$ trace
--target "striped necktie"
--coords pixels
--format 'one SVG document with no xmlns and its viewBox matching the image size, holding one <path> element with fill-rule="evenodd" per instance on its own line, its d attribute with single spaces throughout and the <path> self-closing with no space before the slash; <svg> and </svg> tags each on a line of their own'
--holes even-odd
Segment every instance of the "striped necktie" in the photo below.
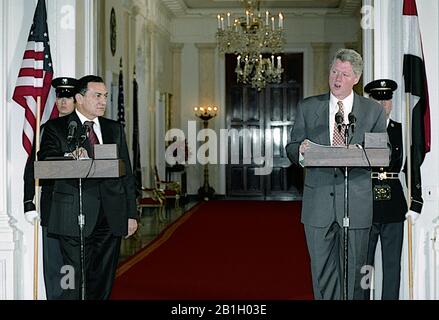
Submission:
<svg viewBox="0 0 439 320">
<path fill-rule="evenodd" d="M 333 141 L 332 145 L 334 146 L 341 145 L 345 145 L 345 141 L 344 137 L 345 129 L 346 128 L 342 127 L 341 130 L 338 130 L 337 124 L 338 123 L 334 122 L 333 139 Z M 343 120 L 344 118 L 344 114 L 343 103 L 342 101 L 338 101 L 337 104 L 339 108 L 339 110 L 337 110 L 341 113 Z"/>
<path fill-rule="evenodd" d="M 88 139 L 90 147 L 90 157 L 94 158 L 94 146 L 95 144 L 99 144 L 99 141 L 97 136 L 93 128 L 94 122 L 92 121 L 85 121 L 84 124 L 85 128 L 86 127 Z"/>
</svg>

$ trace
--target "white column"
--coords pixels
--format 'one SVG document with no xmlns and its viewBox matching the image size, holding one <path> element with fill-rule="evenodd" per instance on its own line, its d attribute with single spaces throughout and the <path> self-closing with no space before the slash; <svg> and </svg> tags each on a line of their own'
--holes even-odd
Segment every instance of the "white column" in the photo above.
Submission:
<svg viewBox="0 0 439 320">
<path fill-rule="evenodd" d="M 180 128 L 181 120 L 181 108 L 183 107 L 181 104 L 181 92 L 182 70 L 182 51 L 184 44 L 180 43 L 173 43 L 172 46 L 172 54 L 173 67 L 172 65 L 173 79 L 172 88 L 173 98 L 172 102 L 173 102 L 171 113 L 171 127 L 176 128 Z"/>
<path fill-rule="evenodd" d="M 364 64 L 363 73 L 363 84 L 365 85 L 374 79 L 374 7 L 372 6 L 373 0 L 363 0 L 362 15 L 362 20 L 361 25 L 363 32 L 362 36 L 363 42 L 363 60 Z"/>
<path fill-rule="evenodd" d="M 77 30 L 76 35 L 77 54 L 76 59 L 77 66 L 76 70 L 77 76 L 82 76 L 88 74 L 97 74 L 97 45 L 98 41 L 97 22 L 97 12 L 96 8 L 98 7 L 96 0 L 81 0 L 76 2 L 77 17 L 78 19 L 76 26 Z"/>
<path fill-rule="evenodd" d="M 8 163 L 7 144 L 8 139 L 7 134 L 7 107 L 6 103 L 7 99 L 7 60 L 7 32 L 8 28 L 7 21 L 7 11 L 9 0 L 0 1 L 0 29 L 3 30 L 0 40 L 0 100 L 4 107 L 0 109 L 0 176 L 5 177 L 0 180 L 0 300 L 11 300 L 15 298 L 14 291 L 16 280 L 14 267 L 15 261 L 15 252 L 16 248 L 14 240 L 14 231 L 11 225 L 11 220 L 8 213 L 9 209 L 8 203 L 8 188 L 9 180 L 6 178 L 8 173 L 7 167 Z"/>
<path fill-rule="evenodd" d="M 148 21 L 147 26 L 147 38 L 149 42 L 148 46 L 149 50 L 149 90 L 148 104 L 149 116 L 150 138 L 149 144 L 150 166 L 149 171 L 153 171 L 153 167 L 156 163 L 156 127 L 155 123 L 156 119 L 156 78 L 157 80 L 156 72 L 156 68 L 157 32 L 157 28 L 153 21 Z"/>
<path fill-rule="evenodd" d="M 314 77 L 313 81 L 314 83 L 313 94 L 317 95 L 322 94 L 329 91 L 328 90 L 329 60 L 329 51 L 331 44 L 327 43 L 311 43 L 313 50 L 313 66 L 314 70 L 313 73 Z"/>
<path fill-rule="evenodd" d="M 142 185 L 150 187 L 151 168 L 149 155 L 150 139 L 150 125 L 142 125 L 149 122 L 149 101 L 148 99 L 150 90 L 149 85 L 150 80 L 149 75 L 150 67 L 148 63 L 150 55 L 148 44 L 148 42 L 145 13 L 146 8 L 145 3 L 133 6 L 134 34 L 134 45 L 136 49 L 135 54 L 134 61 L 136 68 L 136 78 L 138 86 L 138 109 L 139 135 L 140 153 L 142 173 Z"/>
<path fill-rule="evenodd" d="M 203 106 L 214 103 L 215 95 L 215 52 L 216 44 L 206 43 L 196 43 L 195 45 L 199 51 L 199 105 Z"/>
</svg>

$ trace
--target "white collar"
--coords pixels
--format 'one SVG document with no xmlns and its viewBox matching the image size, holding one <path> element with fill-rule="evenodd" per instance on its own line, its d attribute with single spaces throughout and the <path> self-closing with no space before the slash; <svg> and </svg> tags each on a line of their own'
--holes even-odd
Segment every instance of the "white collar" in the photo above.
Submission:
<svg viewBox="0 0 439 320">
<path fill-rule="evenodd" d="M 337 107 L 336 113 L 338 111 L 337 103 L 338 101 L 342 101 L 344 107 L 346 107 L 351 110 L 346 110 L 346 108 L 344 109 L 349 112 L 352 110 L 354 98 L 354 94 L 353 89 L 351 92 L 345 99 L 341 100 L 337 98 L 331 93 L 330 94 L 330 106 L 332 106 Z"/>
<path fill-rule="evenodd" d="M 96 117 L 92 120 L 91 120 L 86 117 L 76 109 L 75 108 L 76 113 L 78 116 L 82 124 L 84 124 L 84 122 L 88 121 L 92 121 L 97 125 L 95 126 L 100 126 L 99 120 L 98 117 Z"/>
</svg>

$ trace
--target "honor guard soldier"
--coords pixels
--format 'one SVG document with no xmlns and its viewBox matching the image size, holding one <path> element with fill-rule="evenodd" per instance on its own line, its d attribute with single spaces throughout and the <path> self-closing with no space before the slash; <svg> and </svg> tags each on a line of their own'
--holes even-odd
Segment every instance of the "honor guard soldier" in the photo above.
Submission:
<svg viewBox="0 0 439 320">
<path fill-rule="evenodd" d="M 387 79 L 381 79 L 370 82 L 365 86 L 364 91 L 373 99 L 382 105 L 386 114 L 388 135 L 391 146 L 391 158 L 389 167 L 374 169 L 372 173 L 373 203 L 373 224 L 371 229 L 368 250 L 367 265 L 374 265 L 374 260 L 377 242 L 379 237 L 381 242 L 383 279 L 381 300 L 398 300 L 399 296 L 401 265 L 401 258 L 403 239 L 404 221 L 406 217 L 411 216 L 413 223 L 419 215 L 423 204 L 420 180 L 420 168 L 412 167 L 411 198 L 409 211 L 400 178 L 400 173 L 404 162 L 403 149 L 403 139 L 401 123 L 394 121 L 389 118 L 392 108 L 392 99 L 393 93 L 397 88 L 397 82 Z M 366 290 L 365 295 L 367 300 L 370 293 Z"/>
<path fill-rule="evenodd" d="M 74 106 L 76 90 L 77 80 L 73 78 L 67 77 L 60 77 L 52 80 L 52 85 L 55 89 L 56 95 L 56 102 L 60 117 L 69 114 L 74 111 Z"/>
<path fill-rule="evenodd" d="M 40 180 L 39 185 L 42 186 L 40 202 L 40 216 L 42 229 L 43 249 L 43 268 L 46 294 L 47 300 L 55 300 L 60 299 L 62 294 L 61 279 L 64 274 L 61 274 L 61 269 L 64 265 L 60 249 L 59 240 L 54 236 L 48 233 L 47 228 L 49 216 L 51 199 L 53 188 L 53 180 Z M 55 88 L 56 96 L 56 105 L 60 117 L 66 116 L 74 111 L 75 107 L 75 99 L 77 80 L 73 78 L 65 77 L 60 77 L 52 80 L 51 86 Z M 27 221 L 33 224 L 38 216 L 36 209 L 34 200 L 35 192 L 34 169 L 35 153 L 35 143 L 34 141 L 32 152 L 26 164 L 24 175 L 24 207 L 25 217 Z M 44 123 L 41 127 L 41 136 L 43 133 Z"/>
</svg>

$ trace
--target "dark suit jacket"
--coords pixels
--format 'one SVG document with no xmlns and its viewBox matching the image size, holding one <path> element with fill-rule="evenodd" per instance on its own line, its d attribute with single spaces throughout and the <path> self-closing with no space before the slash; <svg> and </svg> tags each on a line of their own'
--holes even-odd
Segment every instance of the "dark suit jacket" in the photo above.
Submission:
<svg viewBox="0 0 439 320">
<path fill-rule="evenodd" d="M 35 142 L 34 140 L 32 151 L 26 163 L 23 179 L 24 181 L 24 212 L 32 211 L 36 209 L 34 201 L 35 191 L 34 169 L 35 153 Z M 53 180 L 39 180 L 39 184 L 42 188 L 41 187 L 40 210 L 40 217 L 42 226 L 47 226 L 48 217 L 50 212 L 50 208 L 51 196 L 53 188 Z M 41 127 L 41 133 L 43 133 L 44 123 Z"/>
<path fill-rule="evenodd" d="M 302 211 L 302 223 L 317 227 L 325 227 L 336 220 L 341 227 L 344 214 L 344 175 L 342 169 L 328 168 L 306 168 L 304 185 Z M 298 164 L 299 158 L 299 145 L 306 139 L 322 145 L 330 145 L 329 120 L 329 93 L 322 95 L 306 98 L 298 104 L 294 125 L 291 135 L 291 141 L 286 147 L 287 155 L 292 162 Z M 354 168 L 349 171 L 349 206 L 350 228 L 369 228 L 372 223 L 372 193 L 371 170 L 366 168 Z M 354 93 L 353 111 L 357 119 L 355 131 L 350 140 L 350 144 L 363 144 L 365 132 L 386 132 L 384 109 L 377 103 Z"/>
<path fill-rule="evenodd" d="M 373 207 L 373 223 L 386 223 L 403 222 L 408 209 L 407 204 L 402 185 L 399 179 L 388 179 L 384 180 L 372 179 L 373 185 L 374 186 L 388 185 L 391 189 L 391 200 L 374 200 Z M 397 173 L 401 172 L 404 160 L 403 153 L 403 140 L 401 123 L 390 120 L 387 129 L 388 136 L 392 149 L 389 167 L 375 169 L 376 172 L 390 172 Z M 420 167 L 412 169 L 411 191 L 412 199 L 417 201 L 411 201 L 411 210 L 420 213 L 422 208 L 422 195 L 420 181 Z"/>
<path fill-rule="evenodd" d="M 131 166 L 123 126 L 115 121 L 99 117 L 104 144 L 117 144 L 120 158 L 125 161 L 126 175 L 120 178 L 90 179 L 83 179 L 82 187 L 83 211 L 85 218 L 84 236 L 90 235 L 96 224 L 99 212 L 102 207 L 112 233 L 116 236 L 122 236 L 127 234 L 128 224 L 128 218 L 137 219 L 135 192 L 135 180 L 131 170 Z M 59 179 L 54 182 L 48 227 L 48 232 L 68 236 L 79 236 L 78 218 L 79 210 L 79 186 L 78 179 Z M 43 160 L 51 156 L 62 156 L 67 152 L 71 151 L 67 141 L 68 122 L 75 120 L 79 125 L 81 123 L 75 111 L 68 116 L 63 117 L 48 121 L 46 124 L 38 159 Z M 87 141 L 85 147 L 89 149 Z"/>
</svg>

